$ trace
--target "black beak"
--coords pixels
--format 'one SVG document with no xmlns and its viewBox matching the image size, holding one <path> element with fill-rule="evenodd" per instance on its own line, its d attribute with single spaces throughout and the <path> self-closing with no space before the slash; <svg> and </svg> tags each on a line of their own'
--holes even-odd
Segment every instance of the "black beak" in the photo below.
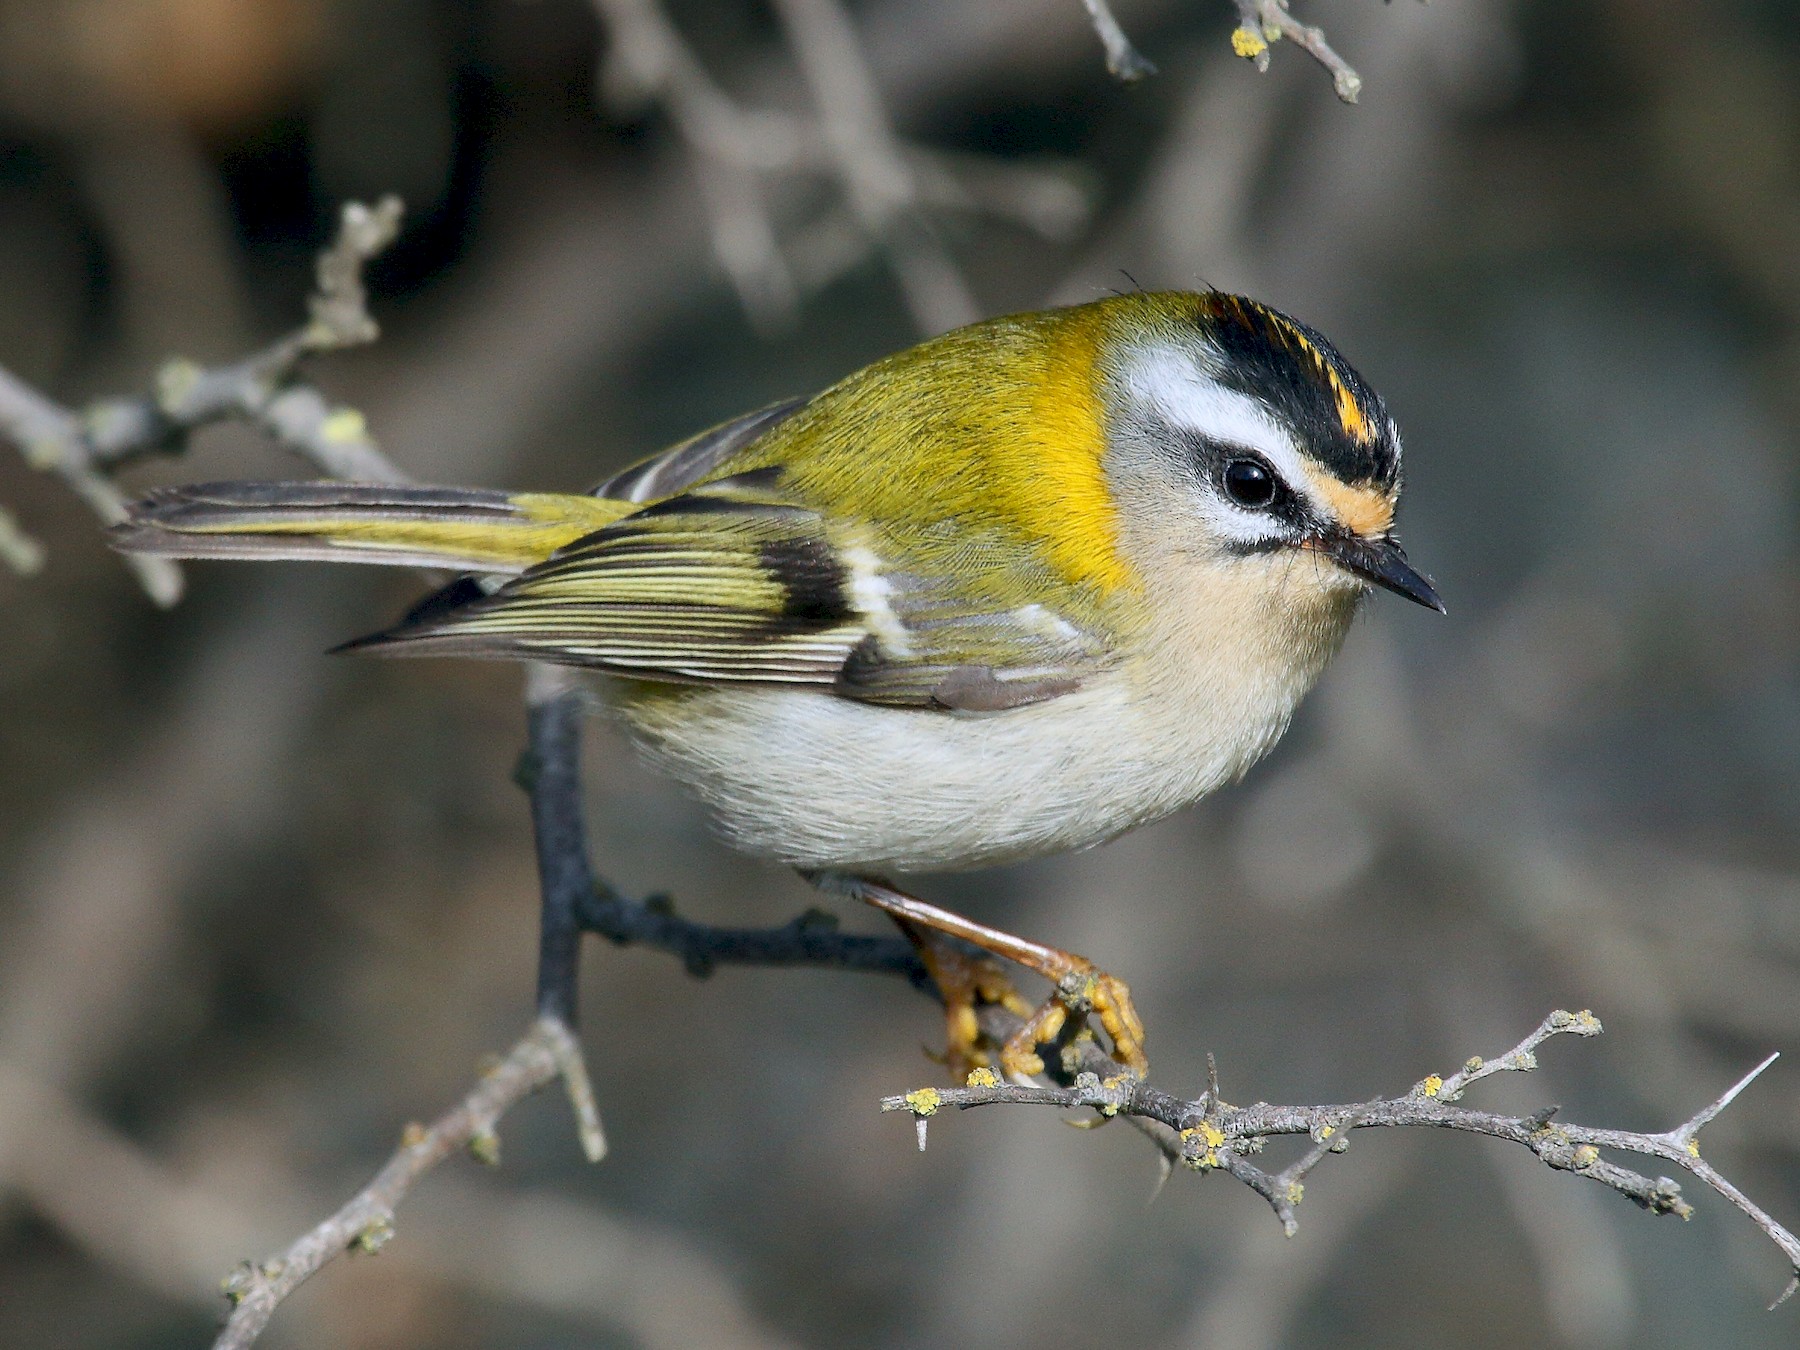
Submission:
<svg viewBox="0 0 1800 1350">
<path fill-rule="evenodd" d="M 1398 542 L 1391 539 L 1372 541 L 1347 533 L 1321 538 L 1315 546 L 1352 573 L 1374 584 L 1440 613 L 1447 612 L 1431 581 L 1411 566 Z"/>
</svg>

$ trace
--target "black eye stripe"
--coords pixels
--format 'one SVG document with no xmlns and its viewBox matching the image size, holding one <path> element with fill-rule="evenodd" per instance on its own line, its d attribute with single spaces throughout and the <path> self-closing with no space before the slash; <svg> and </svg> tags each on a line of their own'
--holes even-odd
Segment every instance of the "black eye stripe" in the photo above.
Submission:
<svg viewBox="0 0 1800 1350">
<path fill-rule="evenodd" d="M 1214 438 L 1192 428 L 1163 423 L 1162 430 L 1172 444 L 1182 449 L 1191 467 L 1224 502 L 1240 509 L 1255 510 L 1278 521 L 1297 534 L 1319 528 L 1315 513 L 1304 495 L 1290 484 L 1261 451 L 1239 442 Z M 1232 495 L 1225 481 L 1225 474 L 1230 465 L 1239 461 L 1251 462 L 1267 474 L 1275 487 L 1274 496 L 1259 507 L 1245 505 Z"/>
</svg>

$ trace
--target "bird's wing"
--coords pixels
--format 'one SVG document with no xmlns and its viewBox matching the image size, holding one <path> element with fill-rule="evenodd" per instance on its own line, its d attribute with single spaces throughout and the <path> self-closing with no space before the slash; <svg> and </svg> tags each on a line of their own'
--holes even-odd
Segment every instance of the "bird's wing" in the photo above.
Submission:
<svg viewBox="0 0 1800 1350">
<path fill-rule="evenodd" d="M 639 503 L 654 502 L 683 491 L 724 466 L 725 461 L 805 406 L 809 399 L 802 397 L 782 401 L 734 418 L 627 467 L 593 488 L 590 496 Z"/>
<path fill-rule="evenodd" d="M 729 476 L 662 500 L 574 542 L 489 594 L 429 612 L 355 645 L 397 654 L 441 653 L 551 661 L 655 680 L 815 687 L 843 697 L 896 706 L 991 711 L 1049 698 L 1072 689 L 1104 659 L 1104 644 L 1038 604 L 1004 607 L 921 565 L 891 566 L 866 536 L 782 493 L 780 468 L 767 467 Z"/>
</svg>

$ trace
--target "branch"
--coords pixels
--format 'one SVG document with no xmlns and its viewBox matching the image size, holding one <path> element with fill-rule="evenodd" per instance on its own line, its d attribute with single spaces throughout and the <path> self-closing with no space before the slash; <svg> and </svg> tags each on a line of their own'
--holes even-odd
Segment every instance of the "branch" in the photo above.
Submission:
<svg viewBox="0 0 1800 1350">
<path fill-rule="evenodd" d="M 56 474 L 107 525 L 124 520 L 127 498 L 100 466 L 91 440 L 77 416 L 0 368 L 0 435 L 13 442 L 31 467 Z M 184 580 L 179 566 L 170 559 L 134 555 L 125 557 L 148 596 L 159 606 L 170 607 L 181 597 Z"/>
<path fill-rule="evenodd" d="M 298 380 L 296 372 L 304 357 L 372 342 L 379 330 L 367 310 L 363 268 L 396 238 L 401 214 L 400 200 L 389 196 L 372 208 L 352 201 L 344 206 L 337 238 L 320 256 L 308 324 L 250 357 L 211 369 L 180 358 L 166 363 L 156 374 L 153 394 L 99 400 L 77 415 L 0 368 L 0 436 L 12 441 L 32 467 L 58 475 L 107 525 L 123 520 L 127 496 L 112 479 L 117 469 L 147 455 L 181 453 L 193 431 L 226 418 L 245 419 L 328 475 L 349 479 L 398 481 L 404 477 L 377 449 L 359 412 L 331 404 L 318 390 Z M 171 606 L 182 595 L 182 570 L 169 559 L 124 555 L 147 593 L 158 605 Z M 0 517 L 0 552 L 13 566 L 41 565 L 43 552 Z"/>
<path fill-rule="evenodd" d="M 1289 10 L 1290 0 L 1235 0 L 1240 23 L 1230 36 L 1234 53 L 1251 61 L 1260 73 L 1269 69 L 1271 44 L 1286 38 L 1313 57 L 1332 77 L 1337 96 L 1345 103 L 1356 104 L 1363 85 L 1360 75 L 1328 44 L 1322 29 L 1301 23 Z M 1157 67 L 1137 49 L 1112 12 L 1109 0 L 1081 0 L 1105 52 L 1108 72 L 1124 83 L 1133 83 L 1157 72 Z"/>
<path fill-rule="evenodd" d="M 1139 52 L 1116 19 L 1107 0 L 1082 0 L 1105 52 L 1107 69 L 1114 77 L 1125 83 L 1133 83 L 1157 72 L 1157 67 Z"/>
<path fill-rule="evenodd" d="M 427 1127 L 412 1124 L 403 1131 L 400 1147 L 363 1190 L 328 1218 L 276 1255 L 261 1262 L 246 1262 L 223 1282 L 223 1292 L 234 1308 L 213 1350 L 242 1350 L 256 1340 L 281 1302 L 320 1268 L 347 1250 L 375 1253 L 393 1236 L 395 1209 L 425 1174 L 456 1152 L 466 1150 L 479 1161 L 492 1165 L 499 1161 L 498 1121 L 517 1103 L 580 1063 L 580 1050 L 566 1024 L 544 1017 L 492 1068 L 460 1102 Z"/>
<path fill-rule="evenodd" d="M 569 1086 L 584 1130 L 599 1131 L 572 1026 L 576 931 L 593 931 L 620 945 L 643 945 L 675 955 L 698 977 L 724 964 L 820 968 L 901 976 L 934 999 L 938 995 L 909 941 L 841 934 L 830 916 L 811 911 L 774 930 L 722 928 L 679 918 L 665 896 L 633 901 L 593 876 L 582 823 L 579 772 L 580 694 L 562 671 L 534 670 L 530 687 L 529 742 L 518 776 L 532 799 L 545 908 L 538 1023 L 495 1072 L 431 1129 L 409 1140 L 363 1193 L 273 1261 L 241 1271 L 231 1291 L 256 1304 L 256 1327 L 298 1282 L 341 1250 L 376 1246 L 390 1233 L 394 1208 L 429 1169 L 463 1145 L 490 1160 L 496 1153 L 498 1120 L 519 1100 L 559 1075 Z M 1344 1152 L 1354 1129 L 1379 1127 L 1440 1127 L 1502 1139 L 1527 1147 L 1549 1166 L 1598 1180 L 1654 1213 L 1690 1214 L 1678 1182 L 1629 1170 L 1601 1157 L 1602 1148 L 1656 1158 L 1685 1169 L 1731 1201 L 1781 1248 L 1800 1280 L 1800 1242 L 1700 1157 L 1697 1135 L 1774 1060 L 1770 1059 L 1681 1126 L 1658 1136 L 1553 1123 L 1555 1106 L 1522 1117 L 1470 1110 L 1454 1104 L 1470 1087 L 1498 1073 L 1532 1071 L 1538 1046 L 1555 1035 L 1599 1035 L 1601 1023 L 1589 1013 L 1555 1012 L 1514 1048 L 1493 1060 L 1471 1059 L 1449 1077 L 1428 1076 L 1403 1096 L 1325 1106 L 1231 1106 L 1220 1094 L 1215 1068 L 1203 1096 L 1190 1101 L 1123 1074 L 1090 1034 L 1071 1025 L 1059 1055 L 1050 1057 L 1052 1083 L 1001 1084 L 989 1070 L 978 1070 L 964 1088 L 926 1088 L 882 1100 L 882 1110 L 912 1113 L 923 1148 L 929 1119 L 943 1109 L 1005 1104 L 1093 1109 L 1102 1121 L 1123 1116 L 1153 1138 L 1168 1167 L 1224 1171 L 1262 1195 L 1291 1235 L 1307 1177 L 1330 1154 Z M 1254 1162 L 1269 1139 L 1305 1135 L 1312 1146 L 1288 1167 L 1274 1173 Z M 1019 1017 L 991 1003 L 978 1010 L 984 1036 L 999 1045 L 1023 1025 Z M 545 1058 L 545 1043 L 562 1056 L 556 1063 Z"/>
<path fill-rule="evenodd" d="M 917 327 L 929 333 L 975 321 L 980 312 L 970 288 L 920 209 L 919 191 L 911 167 L 885 111 L 872 73 L 862 56 L 851 19 L 837 0 L 775 0 L 775 6 L 817 110 L 823 140 L 834 162 L 851 213 L 865 234 L 884 251 Z"/>
<path fill-rule="evenodd" d="M 1327 42 L 1321 28 L 1304 25 L 1288 11 L 1289 0 L 1235 0 L 1241 21 L 1230 37 L 1236 54 L 1252 61 L 1259 73 L 1269 69 L 1271 45 L 1285 37 L 1310 55 L 1331 74 L 1337 96 L 1345 103 L 1356 103 L 1362 87 L 1361 77 Z"/>
<path fill-rule="evenodd" d="M 751 321 L 765 329 L 793 322 L 802 293 L 816 290 L 875 253 L 887 257 L 916 323 L 930 332 L 975 318 L 970 290 L 934 233 L 929 213 L 976 211 L 1018 223 L 1049 239 L 1063 238 L 1091 215 L 1093 193 L 1073 173 L 909 145 L 894 131 L 847 14 L 835 0 L 782 0 L 777 10 L 814 104 L 812 115 L 743 106 L 713 80 L 658 0 L 589 0 L 610 39 L 597 79 L 605 102 L 625 110 L 647 101 L 660 107 L 688 146 L 710 229 L 713 251 Z M 772 200 L 784 176 L 824 177 L 841 201 L 784 242 Z M 830 241 L 823 258 L 818 246 L 821 234 Z"/>
<path fill-rule="evenodd" d="M 1692 1214 L 1677 1180 L 1646 1175 L 1604 1159 L 1603 1148 L 1680 1166 L 1736 1206 L 1783 1252 L 1793 1276 L 1773 1308 L 1800 1290 L 1800 1239 L 1747 1197 L 1700 1155 L 1698 1133 L 1775 1061 L 1774 1054 L 1682 1125 L 1654 1134 L 1554 1123 L 1555 1105 L 1524 1117 L 1472 1110 L 1454 1104 L 1472 1084 L 1499 1072 L 1528 1072 L 1536 1067 L 1536 1046 L 1556 1035 L 1596 1036 L 1603 1029 L 1592 1013 L 1555 1011 L 1514 1049 L 1495 1060 L 1471 1059 L 1450 1078 L 1429 1075 L 1403 1096 L 1324 1106 L 1232 1106 L 1220 1098 L 1215 1074 L 1203 1096 L 1187 1101 L 1125 1075 L 1090 1041 L 1073 1042 L 1063 1058 L 1067 1086 L 1000 1084 L 989 1071 L 977 1071 L 966 1087 L 946 1089 L 927 1088 L 882 1099 L 882 1110 L 913 1114 L 923 1147 L 925 1122 L 942 1109 L 1008 1104 L 1095 1110 L 1105 1119 L 1121 1116 L 1152 1124 L 1168 1158 L 1194 1171 L 1224 1170 L 1263 1196 L 1290 1235 L 1296 1230 L 1304 1178 L 1330 1153 L 1344 1152 L 1354 1129 L 1380 1127 L 1450 1129 L 1505 1140 L 1529 1149 L 1548 1166 L 1596 1180 L 1653 1213 Z M 1272 1137 L 1310 1136 L 1314 1147 L 1286 1169 L 1273 1174 L 1250 1162 Z"/>
</svg>

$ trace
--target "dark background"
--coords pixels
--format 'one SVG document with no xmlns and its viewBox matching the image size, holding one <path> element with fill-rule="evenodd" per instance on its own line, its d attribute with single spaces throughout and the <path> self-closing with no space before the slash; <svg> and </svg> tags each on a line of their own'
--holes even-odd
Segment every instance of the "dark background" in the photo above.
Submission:
<svg viewBox="0 0 1800 1350">
<path fill-rule="evenodd" d="M 1800 626 L 1794 481 L 1800 425 L 1800 10 L 1779 1 L 1569 4 L 1322 0 L 1302 5 L 1366 79 L 1358 108 L 1286 44 L 1264 77 L 1230 56 L 1225 0 L 1141 0 L 1120 16 L 1162 73 L 1134 88 L 1111 81 L 1076 0 L 871 0 L 852 9 L 859 42 L 930 201 L 892 206 L 898 248 L 875 244 L 830 165 L 722 171 L 666 108 L 596 76 L 609 31 L 581 0 L 0 0 L 0 363 L 68 403 L 143 387 L 166 355 L 227 360 L 295 323 L 339 200 L 399 191 L 411 209 L 405 239 L 374 271 L 384 340 L 313 370 L 422 479 L 570 490 L 723 415 L 806 390 L 962 317 L 1090 297 L 1129 283 L 1245 289 L 1323 328 L 1388 398 L 1407 436 L 1406 542 L 1449 601 L 1447 621 L 1379 596 L 1282 747 L 1238 789 L 1101 851 L 927 886 L 931 897 L 1092 955 L 1133 983 L 1162 1083 L 1198 1090 L 1212 1050 L 1232 1100 L 1353 1101 L 1506 1049 L 1554 1006 L 1594 1008 L 1610 1034 L 1547 1046 L 1538 1076 L 1483 1085 L 1475 1100 L 1641 1130 L 1680 1122 L 1771 1049 L 1800 1050 Z M 523 798 L 508 779 L 523 730 L 516 669 L 325 659 L 324 648 L 392 618 L 417 590 L 411 578 L 196 566 L 179 609 L 153 610 L 72 496 L 0 446 L 0 503 L 50 550 L 41 575 L 0 574 L 0 1344 L 154 1347 L 204 1344 L 231 1263 L 281 1246 L 366 1180 L 407 1121 L 438 1111 L 528 1020 L 536 899 Z M 1152 1154 L 1128 1129 L 1078 1134 L 1045 1112 L 987 1111 L 937 1122 L 925 1156 L 875 1098 L 932 1080 L 933 1009 L 900 986 L 843 975 L 725 971 L 700 984 L 663 956 L 589 948 L 586 1037 L 614 1154 L 598 1169 L 580 1162 L 564 1103 L 547 1093 L 508 1119 L 499 1171 L 454 1162 L 423 1185 L 383 1254 L 335 1264 L 276 1316 L 270 1346 L 427 1347 L 610 1345 L 1792 1346 L 1800 1308 L 1762 1311 L 1787 1277 L 1778 1252 L 1714 1195 L 1683 1225 L 1486 1140 L 1364 1135 L 1310 1179 L 1299 1236 L 1285 1241 L 1260 1200 L 1224 1178 L 1179 1176 L 1151 1208 Z M 598 725 L 590 739 L 590 811 L 603 870 L 719 922 L 779 922 L 815 900 L 797 880 L 722 852 L 695 810 Z M 745 108 L 811 114 L 788 32 L 763 4 L 685 0 L 669 10 L 706 72 Z M 1784 1060 L 1706 1134 L 1707 1153 L 1780 1218 L 1800 1219 L 1800 1071 Z M 249 431 L 225 428 L 132 483 L 297 471 Z M 729 281 L 709 222 L 754 226 L 760 200 L 788 274 L 751 262 Z"/>
</svg>

